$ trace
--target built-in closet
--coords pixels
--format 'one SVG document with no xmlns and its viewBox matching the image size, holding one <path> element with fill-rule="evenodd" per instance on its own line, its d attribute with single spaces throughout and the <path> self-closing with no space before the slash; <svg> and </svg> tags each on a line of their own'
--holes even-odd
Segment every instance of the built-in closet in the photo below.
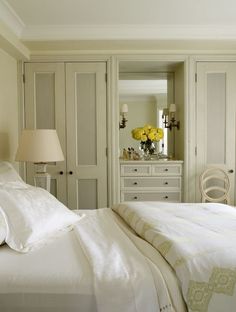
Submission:
<svg viewBox="0 0 236 312">
<path fill-rule="evenodd" d="M 58 134 L 64 155 L 65 161 L 48 165 L 48 170 L 52 176 L 51 191 L 54 195 L 71 209 L 75 209 L 79 208 L 88 209 L 103 207 L 107 207 L 107 149 L 106 106 L 107 102 L 106 95 L 106 62 L 74 62 L 69 63 L 63 62 L 56 63 L 35 62 L 31 63 L 25 63 L 25 81 L 24 85 L 25 91 L 24 99 L 25 127 L 29 129 L 37 128 L 40 129 L 56 129 Z M 34 168 L 32 164 L 27 165 L 26 174 L 28 183 L 33 183 Z"/>
<path fill-rule="evenodd" d="M 226 171 L 229 177 L 231 186 L 230 191 L 230 202 L 233 206 L 235 202 L 235 155 L 236 133 L 236 83 L 236 62 L 201 62 L 197 62 L 196 83 L 196 149 L 195 153 L 196 159 L 196 174 L 195 178 L 197 182 L 202 171 L 208 167 L 218 167 Z M 198 183 L 196 183 L 196 201 L 201 201 Z"/>
<path fill-rule="evenodd" d="M 158 55 L 115 54 L 103 56 L 99 55 L 74 57 L 34 56 L 30 62 L 24 63 L 25 82 L 24 86 L 23 117 L 21 116 L 22 128 L 56 128 L 66 161 L 52 164 L 48 167 L 52 177 L 52 193 L 60 200 L 71 208 L 96 208 L 109 206 L 120 201 L 122 196 L 122 181 L 120 156 L 124 147 L 135 146 L 130 133 L 133 127 L 143 126 L 143 116 L 138 116 L 136 106 L 142 97 L 131 97 L 132 102 L 127 116 L 128 122 L 126 128 L 118 129 L 121 120 L 120 107 L 128 99 L 121 96 L 119 80 L 139 80 L 152 79 L 158 75 L 166 76 L 172 94 L 167 103 L 175 102 L 177 110 L 176 118 L 180 123 L 180 128 L 168 133 L 168 148 L 173 157 L 172 161 L 181 161 L 182 167 L 181 176 L 182 180 L 177 192 L 181 192 L 180 201 L 197 202 L 201 200 L 199 189 L 199 175 L 206 168 L 210 166 L 222 167 L 229 174 L 231 185 L 231 204 L 235 204 L 235 190 L 236 100 L 236 58 L 229 56 Z M 28 183 L 33 183 L 33 165 L 27 164 L 27 176 Z"/>
</svg>

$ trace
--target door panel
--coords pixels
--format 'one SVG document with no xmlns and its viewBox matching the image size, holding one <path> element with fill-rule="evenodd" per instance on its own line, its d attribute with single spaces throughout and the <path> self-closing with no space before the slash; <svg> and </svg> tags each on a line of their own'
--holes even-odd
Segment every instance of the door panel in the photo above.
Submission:
<svg viewBox="0 0 236 312">
<path fill-rule="evenodd" d="M 77 181 L 78 207 L 83 207 L 83 209 L 96 209 L 98 208 L 97 195 L 96 197 L 97 191 L 97 179 L 78 179 Z M 93 196 L 89 196 L 89 194 L 93 194 Z M 89 193 L 88 195 L 88 191 L 89 189 Z"/>
<path fill-rule="evenodd" d="M 29 129 L 56 129 L 65 159 L 66 159 L 65 123 L 65 82 L 64 63 L 25 63 L 25 126 Z M 51 193 L 57 197 L 61 201 L 65 204 L 67 204 L 66 184 L 66 161 L 54 163 L 47 166 L 47 171 L 52 175 L 51 188 Z M 27 182 L 33 185 L 34 168 L 33 164 L 27 163 Z M 60 170 L 65 174 L 59 175 Z"/>
<path fill-rule="evenodd" d="M 206 167 L 214 166 L 224 169 L 229 175 L 231 185 L 230 198 L 230 203 L 234 205 L 235 187 L 235 142 L 236 132 L 235 123 L 236 83 L 236 63 L 228 62 L 229 63 L 213 62 L 199 62 L 197 65 L 197 75 L 198 79 L 197 86 L 197 121 L 196 125 L 197 147 L 197 157 L 196 161 L 197 167 L 197 178 L 199 181 L 199 176 Z M 197 201 L 201 201 L 199 188 L 197 182 L 196 197 Z M 232 168 L 234 173 L 229 173 Z"/>
<path fill-rule="evenodd" d="M 68 175 L 68 204 L 71 209 L 85 209 L 107 207 L 107 169 L 106 146 L 106 84 L 105 79 L 106 67 L 106 63 L 66 63 L 66 88 L 67 118 L 67 165 L 68 171 L 72 173 Z"/>
</svg>

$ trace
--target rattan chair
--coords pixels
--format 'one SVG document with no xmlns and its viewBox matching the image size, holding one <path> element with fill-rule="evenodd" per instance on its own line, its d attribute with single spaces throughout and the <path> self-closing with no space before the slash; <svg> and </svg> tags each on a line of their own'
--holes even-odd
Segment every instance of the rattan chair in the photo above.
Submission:
<svg viewBox="0 0 236 312">
<path fill-rule="evenodd" d="M 229 204 L 229 197 L 230 183 L 229 178 L 226 172 L 223 170 L 219 168 L 211 167 L 213 168 L 206 169 L 200 176 L 200 189 L 202 200 L 202 202 L 207 202 L 224 203 Z"/>
</svg>

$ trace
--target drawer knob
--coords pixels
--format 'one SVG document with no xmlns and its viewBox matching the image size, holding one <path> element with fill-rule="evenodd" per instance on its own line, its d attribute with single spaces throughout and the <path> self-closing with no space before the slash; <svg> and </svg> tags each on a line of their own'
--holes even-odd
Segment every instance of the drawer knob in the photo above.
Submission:
<svg viewBox="0 0 236 312">
<path fill-rule="evenodd" d="M 134 196 L 134 200 L 137 200 L 137 196 Z"/>
<path fill-rule="evenodd" d="M 164 196 L 165 199 L 169 199 L 168 198 L 167 194 L 166 196 Z"/>
<path fill-rule="evenodd" d="M 135 182 L 134 181 L 134 185 L 137 185 L 139 183 Z"/>
<path fill-rule="evenodd" d="M 166 168 L 163 170 L 167 172 L 168 170 L 168 168 Z"/>
<path fill-rule="evenodd" d="M 168 185 L 168 182 L 163 183 L 166 185 Z"/>
<path fill-rule="evenodd" d="M 62 174 L 65 172 L 61 171 L 59 173 L 60 175 L 64 175 Z"/>
<path fill-rule="evenodd" d="M 136 168 L 133 170 L 136 172 L 139 170 Z"/>
</svg>

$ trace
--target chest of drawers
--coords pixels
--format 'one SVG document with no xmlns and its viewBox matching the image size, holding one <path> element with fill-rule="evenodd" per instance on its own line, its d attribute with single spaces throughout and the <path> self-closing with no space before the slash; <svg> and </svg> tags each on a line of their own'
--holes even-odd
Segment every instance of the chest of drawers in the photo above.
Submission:
<svg viewBox="0 0 236 312">
<path fill-rule="evenodd" d="M 158 201 L 177 202 L 181 202 L 182 192 L 182 173 L 183 161 L 121 161 L 120 166 L 120 179 L 121 183 L 120 187 L 121 193 L 121 201 Z"/>
</svg>

